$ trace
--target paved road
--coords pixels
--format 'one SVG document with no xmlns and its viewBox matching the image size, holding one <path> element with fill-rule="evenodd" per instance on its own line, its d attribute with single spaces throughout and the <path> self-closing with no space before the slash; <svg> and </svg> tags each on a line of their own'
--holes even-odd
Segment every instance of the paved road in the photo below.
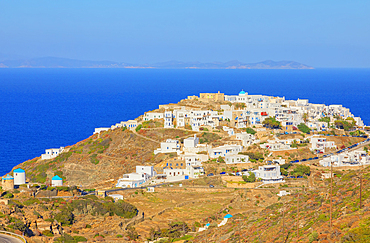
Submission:
<svg viewBox="0 0 370 243">
<path fill-rule="evenodd" d="M 0 234 L 0 242 L 3 243 L 22 243 L 24 242 L 19 239 L 8 235 L 2 234 Z"/>
</svg>

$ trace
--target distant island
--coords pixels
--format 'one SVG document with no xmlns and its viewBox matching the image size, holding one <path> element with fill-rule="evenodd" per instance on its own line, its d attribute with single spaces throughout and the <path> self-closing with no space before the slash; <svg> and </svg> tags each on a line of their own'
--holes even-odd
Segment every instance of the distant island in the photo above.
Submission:
<svg viewBox="0 0 370 243">
<path fill-rule="evenodd" d="M 81 60 L 53 57 L 48 57 L 25 59 L 8 59 L 0 57 L 0 68 L 141 68 L 164 69 L 313 69 L 313 67 L 293 61 L 274 61 L 270 60 L 254 63 L 243 63 L 237 60 L 226 62 L 211 62 L 207 63 L 197 62 L 190 62 L 172 61 L 149 64 L 133 64 L 121 62 L 107 61 L 97 61 Z"/>
</svg>

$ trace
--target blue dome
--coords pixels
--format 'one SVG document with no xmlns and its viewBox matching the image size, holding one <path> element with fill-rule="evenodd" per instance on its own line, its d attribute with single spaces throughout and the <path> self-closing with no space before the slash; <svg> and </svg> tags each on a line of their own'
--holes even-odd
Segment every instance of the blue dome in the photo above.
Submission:
<svg viewBox="0 0 370 243">
<path fill-rule="evenodd" d="M 20 173 L 24 173 L 26 172 L 22 169 L 18 168 L 19 169 L 16 169 L 12 172 Z"/>
<path fill-rule="evenodd" d="M 242 94 L 246 94 L 246 92 L 242 90 L 239 94 L 240 96 Z"/>
<path fill-rule="evenodd" d="M 5 180 L 14 180 L 14 178 L 8 174 L 6 176 L 1 179 Z"/>
<path fill-rule="evenodd" d="M 226 219 L 233 217 L 231 214 L 228 214 L 224 216 L 224 218 L 228 218 Z"/>
<path fill-rule="evenodd" d="M 57 175 L 53 177 L 52 180 L 62 180 L 62 178 L 61 178 Z"/>
</svg>

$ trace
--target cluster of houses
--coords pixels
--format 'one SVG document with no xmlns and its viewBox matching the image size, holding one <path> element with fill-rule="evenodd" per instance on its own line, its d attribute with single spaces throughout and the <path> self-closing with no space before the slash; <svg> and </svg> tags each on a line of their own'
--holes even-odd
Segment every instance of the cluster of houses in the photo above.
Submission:
<svg viewBox="0 0 370 243">
<path fill-rule="evenodd" d="M 243 149 L 243 145 L 233 144 L 229 144 L 216 147 L 199 143 L 199 138 L 195 135 L 191 137 L 184 139 L 182 146 L 178 140 L 169 139 L 162 143 L 155 153 L 172 153 L 176 152 L 178 156 L 164 161 L 155 167 L 151 166 L 137 166 L 135 173 L 124 174 L 117 182 L 116 187 L 132 188 L 143 186 L 147 181 L 168 182 L 179 181 L 198 177 L 204 175 L 204 168 L 202 167 L 202 163 L 210 159 L 215 159 L 224 158 L 225 164 L 233 164 L 250 163 L 248 155 L 239 154 Z M 250 171 L 264 183 L 269 183 L 284 182 L 280 172 L 280 163 L 285 163 L 285 161 L 277 161 L 276 164 L 260 166 L 257 170 Z M 248 137 L 248 139 L 253 139 L 253 137 Z"/>
<path fill-rule="evenodd" d="M 307 143 L 309 142 L 311 145 L 310 149 L 311 151 L 315 151 L 317 153 L 323 153 L 328 149 L 337 148 L 334 141 L 327 141 L 327 139 L 328 138 L 317 135 L 313 135 L 303 139 L 280 139 L 276 138 L 268 140 L 266 143 L 261 143 L 260 146 L 262 148 L 267 149 L 271 151 L 278 151 L 295 149 L 297 148 L 291 146 L 294 144 L 298 144 Z"/>
<path fill-rule="evenodd" d="M 307 99 L 287 100 L 283 97 L 277 97 L 261 95 L 250 95 L 242 90 L 238 95 L 226 95 L 222 93 L 202 93 L 198 96 L 188 96 L 187 100 L 198 100 L 206 103 L 219 102 L 216 110 L 190 106 L 178 105 L 161 105 L 157 111 L 144 113 L 142 121 L 136 120 L 123 121 L 109 127 L 95 128 L 94 134 L 98 134 L 103 131 L 112 130 L 118 128 L 126 128 L 134 131 L 142 122 L 160 119 L 164 122 L 164 128 L 190 128 L 194 131 L 199 131 L 205 128 L 212 129 L 219 129 L 222 123 L 222 130 L 235 140 L 239 140 L 240 144 L 228 144 L 216 147 L 206 144 L 200 144 L 197 136 L 187 138 L 181 143 L 176 139 L 167 139 L 155 150 L 153 154 L 168 153 L 176 153 L 176 157 L 165 161 L 158 166 L 136 166 L 136 172 L 123 175 L 117 182 L 117 187 L 138 187 L 153 179 L 162 180 L 177 180 L 195 178 L 205 174 L 202 163 L 210 159 L 218 159 L 222 157 L 227 164 L 249 163 L 249 157 L 240 153 L 244 148 L 256 143 L 260 143 L 260 147 L 272 151 L 290 150 L 296 148 L 293 144 L 311 143 L 310 149 L 318 153 L 323 153 L 326 149 L 336 148 L 335 143 L 317 135 L 310 136 L 303 139 L 291 139 L 281 140 L 276 137 L 263 143 L 255 136 L 246 132 L 236 132 L 236 128 L 240 129 L 252 126 L 261 134 L 265 130 L 267 136 L 270 132 L 262 127 L 264 120 L 269 117 L 273 117 L 281 123 L 283 131 L 288 133 L 298 130 L 298 125 L 304 122 L 311 130 L 326 131 L 339 116 L 343 119 L 353 118 L 357 126 L 364 126 L 363 122 L 360 117 L 355 117 L 348 108 L 338 105 L 311 104 Z M 252 172 L 265 183 L 282 181 L 279 164 L 263 166 Z M 323 163 L 330 158 L 338 163 L 354 163 L 364 160 L 364 155 L 353 155 L 348 154 L 325 159 Z M 63 147 L 56 149 L 47 149 L 40 159 L 50 159 L 54 158 L 64 151 Z M 222 121 L 227 121 L 226 127 Z"/>
<path fill-rule="evenodd" d="M 190 128 L 194 131 L 200 131 L 202 127 L 214 129 L 220 126 L 221 121 L 228 121 L 228 126 L 223 125 L 222 130 L 235 139 L 241 141 L 241 144 L 231 144 L 215 147 L 205 144 L 200 144 L 197 136 L 187 138 L 181 143 L 176 139 L 168 139 L 160 144 L 160 148 L 155 149 L 154 154 L 165 153 L 176 153 L 176 157 L 165 161 L 154 168 L 150 167 L 150 173 L 137 167 L 136 173 L 126 174 L 118 181 L 117 186 L 122 187 L 137 187 L 154 178 L 168 180 L 196 178 L 205 173 L 201 163 L 211 159 L 223 158 L 226 164 L 249 163 L 249 157 L 240 153 L 244 147 L 261 142 L 255 136 L 246 132 L 235 132 L 235 128 L 246 128 L 253 125 L 256 130 L 261 129 L 264 120 L 269 117 L 273 117 L 281 123 L 284 132 L 293 132 L 302 123 L 306 124 L 311 130 L 326 131 L 338 116 L 344 119 L 349 117 L 353 118 L 358 126 L 364 126 L 361 118 L 353 116 L 348 108 L 338 105 L 310 104 L 307 99 L 287 100 L 283 97 L 274 97 L 262 95 L 250 95 L 243 90 L 237 95 L 225 95 L 221 93 L 202 93 L 198 96 L 189 96 L 188 100 L 199 100 L 206 103 L 225 101 L 230 104 L 220 104 L 218 110 L 210 110 L 178 105 L 161 105 L 159 110 L 152 112 L 146 112 L 143 116 L 143 121 L 162 119 L 164 123 L 164 128 Z M 304 139 L 291 139 L 281 140 L 276 137 L 264 143 L 260 143 L 260 147 L 271 151 L 291 150 L 297 148 L 292 144 L 311 143 L 310 149 L 318 153 L 323 153 L 326 149 L 336 148 L 335 143 L 317 135 L 313 135 Z M 261 166 L 252 172 L 261 180 L 266 183 L 283 181 L 280 171 L 279 162 L 272 165 Z M 96 128 L 95 133 L 109 129 L 126 126 L 130 129 L 135 129 L 138 125 L 137 121 L 120 122 L 110 128 Z M 325 116 L 327 121 L 321 121 Z"/>
<path fill-rule="evenodd" d="M 337 154 L 332 155 L 329 157 L 325 157 L 318 163 L 322 166 L 328 167 L 332 165 L 332 166 L 336 167 L 349 166 L 354 166 L 369 165 L 370 163 L 370 157 L 367 153 L 366 151 L 360 150 L 357 150 L 353 151 L 349 151 Z"/>
</svg>

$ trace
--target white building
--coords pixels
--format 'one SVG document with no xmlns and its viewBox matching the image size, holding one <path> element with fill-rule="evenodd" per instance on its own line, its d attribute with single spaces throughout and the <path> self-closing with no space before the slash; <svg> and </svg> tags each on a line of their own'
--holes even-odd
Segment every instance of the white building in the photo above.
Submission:
<svg viewBox="0 0 370 243">
<path fill-rule="evenodd" d="M 189 168 L 188 172 L 190 177 L 193 178 L 198 178 L 200 176 L 205 174 L 204 168 L 201 166 L 193 165 L 186 168 Z"/>
<path fill-rule="evenodd" d="M 316 135 L 313 136 L 309 138 L 311 145 L 312 143 L 311 150 L 321 152 L 325 152 L 325 149 L 336 148 L 335 142 L 333 141 L 326 141 L 328 140 L 324 137 L 320 137 Z"/>
<path fill-rule="evenodd" d="M 172 115 L 172 111 L 165 111 L 164 116 L 164 128 L 173 128 L 174 126 L 173 122 L 174 118 L 173 113 Z"/>
<path fill-rule="evenodd" d="M 185 169 L 179 169 L 181 168 L 176 169 L 171 167 L 164 167 L 163 172 L 166 176 L 167 174 L 167 178 L 175 176 L 178 176 L 187 175 L 187 170 Z"/>
<path fill-rule="evenodd" d="M 153 166 L 136 166 L 136 173 L 144 174 L 148 176 L 150 178 L 155 176 L 156 175 L 156 171 L 155 173 Z"/>
<path fill-rule="evenodd" d="M 135 130 L 137 128 L 138 124 L 139 123 L 135 120 L 129 120 L 127 121 L 123 121 L 120 123 L 120 127 L 125 127 L 130 130 Z"/>
<path fill-rule="evenodd" d="M 57 148 L 47 149 L 45 150 L 45 154 L 42 154 L 41 156 L 41 160 L 51 159 L 56 157 L 61 153 L 64 151 L 64 147 L 59 147 L 61 148 Z"/>
<path fill-rule="evenodd" d="M 218 147 L 214 148 L 210 148 L 208 149 L 208 153 L 211 159 L 212 158 L 225 157 L 226 155 L 230 155 L 237 154 L 240 152 L 242 152 L 243 146 L 239 145 L 225 145 Z"/>
<path fill-rule="evenodd" d="M 123 195 L 119 194 L 109 194 L 108 196 L 113 198 L 113 199 L 115 202 L 119 200 L 123 200 L 124 199 Z"/>
<path fill-rule="evenodd" d="M 237 154 L 233 154 L 235 155 L 226 155 L 225 158 L 225 163 L 228 164 L 232 164 L 245 163 L 249 163 L 249 156 L 245 155 Z"/>
<path fill-rule="evenodd" d="M 328 167 L 332 164 L 334 167 L 349 166 L 355 166 L 366 165 L 370 164 L 370 158 L 366 151 L 356 150 L 357 151 L 346 152 L 338 154 L 333 155 L 329 157 L 323 159 L 318 163 L 322 166 Z"/>
<path fill-rule="evenodd" d="M 199 139 L 196 135 L 195 133 L 194 137 L 191 137 L 184 139 L 184 148 L 194 148 L 198 145 L 199 141 Z"/>
<path fill-rule="evenodd" d="M 255 174 L 256 178 L 261 179 L 262 182 L 267 183 L 277 183 L 284 182 L 283 177 L 282 175 L 281 177 L 280 166 L 281 165 L 265 165 L 263 166 L 259 166 L 258 170 L 254 170 L 253 173 Z"/>
<path fill-rule="evenodd" d="M 223 130 L 228 133 L 229 136 L 233 136 L 235 133 L 234 134 L 234 129 L 230 128 L 226 126 L 223 126 Z"/>
<path fill-rule="evenodd" d="M 252 145 L 254 143 L 260 142 L 258 141 L 260 140 L 256 140 L 255 136 L 251 134 L 244 132 L 240 133 L 238 133 L 235 135 L 237 140 L 241 140 L 244 147 Z"/>
<path fill-rule="evenodd" d="M 99 128 L 95 128 L 95 130 L 93 134 L 97 134 L 103 131 L 107 131 L 111 128 L 107 127 L 101 127 Z"/>
<path fill-rule="evenodd" d="M 293 149 L 295 148 L 291 148 L 289 144 L 286 144 L 281 142 L 275 141 L 270 141 L 269 139 L 269 142 L 261 144 L 260 145 L 261 148 L 270 150 L 271 151 L 275 151 L 288 150 Z"/>
<path fill-rule="evenodd" d="M 291 193 L 284 190 L 280 191 L 277 195 L 277 196 L 281 197 L 284 196 L 292 194 Z"/>
<path fill-rule="evenodd" d="M 185 155 L 181 155 L 181 159 L 185 160 L 186 166 L 189 166 L 202 165 L 202 161 L 203 162 L 207 161 L 209 157 L 208 156 L 207 154 L 190 154 L 186 153 Z"/>
<path fill-rule="evenodd" d="M 144 115 L 143 119 L 145 120 L 143 121 L 147 121 L 157 119 L 163 119 L 164 117 L 164 113 L 156 112 L 146 112 Z"/>
<path fill-rule="evenodd" d="M 145 174 L 137 173 L 128 173 L 130 174 L 125 174 L 121 177 L 123 178 L 118 179 L 118 181 L 116 185 L 116 187 L 128 188 L 132 188 L 139 187 L 148 179 Z"/>
<path fill-rule="evenodd" d="M 14 185 L 19 185 L 26 184 L 26 173 L 23 169 L 17 168 L 19 169 L 15 169 L 13 172 L 14 181 Z"/>
<path fill-rule="evenodd" d="M 52 187 L 63 186 L 63 179 L 61 178 L 57 175 L 55 175 L 52 179 Z"/>
<path fill-rule="evenodd" d="M 180 150 L 180 145 L 178 140 L 167 139 L 166 142 L 161 142 L 161 147 L 155 150 L 154 153 L 154 154 L 163 153 L 171 153 L 176 152 L 178 155 L 181 151 Z"/>
<path fill-rule="evenodd" d="M 116 185 L 116 187 L 130 188 L 138 187 L 142 185 L 145 182 L 152 177 L 154 177 L 156 174 L 153 168 L 153 166 L 136 166 L 136 173 L 134 173 L 124 174 L 118 181 Z"/>
<path fill-rule="evenodd" d="M 175 119 L 176 119 L 177 127 L 185 127 L 185 118 L 189 117 L 188 116 L 188 112 L 186 111 L 177 111 L 177 115 Z"/>
</svg>

